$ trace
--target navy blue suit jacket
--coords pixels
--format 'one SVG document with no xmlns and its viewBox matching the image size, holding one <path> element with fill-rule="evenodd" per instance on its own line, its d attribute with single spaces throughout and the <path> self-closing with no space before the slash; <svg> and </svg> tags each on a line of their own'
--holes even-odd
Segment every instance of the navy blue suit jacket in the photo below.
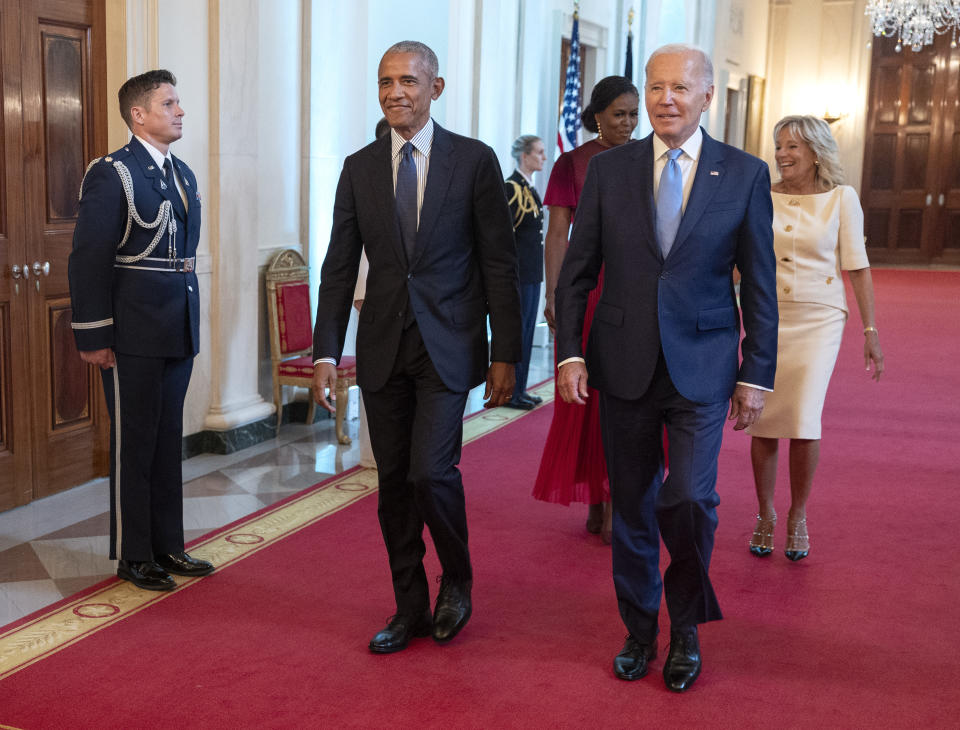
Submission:
<svg viewBox="0 0 960 730">
<path fill-rule="evenodd" d="M 313 357 L 341 357 L 362 248 L 366 250 L 369 266 L 364 304 L 360 313 L 356 345 L 358 382 L 364 389 L 377 390 L 387 381 L 396 358 L 408 306 L 412 309 L 431 361 L 444 384 L 451 390 L 463 393 L 483 381 L 490 361 L 519 362 L 521 346 L 516 250 L 499 164 L 491 148 L 479 141 L 450 133 L 436 124 L 413 261 L 407 261 L 397 220 L 391 161 L 391 135 L 387 135 L 346 158 L 337 189 L 331 238 L 321 273 L 313 347 Z M 488 352 L 486 316 L 489 312 L 492 337 Z"/>
<path fill-rule="evenodd" d="M 604 265 L 604 288 L 593 319 L 585 357 L 591 386 L 622 399 L 638 399 L 651 383 L 661 347 L 672 382 L 682 396 L 697 403 L 714 403 L 730 398 L 737 381 L 773 389 L 776 362 L 778 320 L 769 171 L 763 161 L 705 135 L 689 199 L 674 244 L 664 260 L 656 236 L 652 136 L 603 152 L 591 159 L 556 293 L 559 360 L 583 355 L 581 341 L 587 297 Z M 732 277 L 734 265 L 741 271 L 740 305 L 743 321 L 742 362 L 738 362 L 740 320 Z"/>
<path fill-rule="evenodd" d="M 68 266 L 75 340 L 80 351 L 112 348 L 115 352 L 146 357 L 188 357 L 199 351 L 199 288 L 195 272 L 168 272 L 116 267 L 116 255 L 135 255 L 145 251 L 157 230 L 140 228 L 134 221 L 126 244 L 118 251 L 127 223 L 128 204 L 114 161 L 121 161 L 130 172 L 138 214 L 147 224 L 155 221 L 162 201 L 177 198 L 173 208 L 177 224 L 175 243 L 177 259 L 196 256 L 201 222 L 201 203 L 195 175 L 185 163 L 173 156 L 190 207 L 185 211 L 175 186 L 167 181 L 144 146 L 134 137 L 122 148 L 96 161 L 84 177 L 78 217 Z M 168 237 L 165 232 L 150 257 L 168 258 Z"/>
</svg>

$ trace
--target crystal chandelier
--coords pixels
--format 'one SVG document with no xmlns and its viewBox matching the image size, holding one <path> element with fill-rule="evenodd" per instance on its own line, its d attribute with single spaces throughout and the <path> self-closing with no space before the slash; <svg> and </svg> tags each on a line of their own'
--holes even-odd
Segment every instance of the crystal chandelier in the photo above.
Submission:
<svg viewBox="0 0 960 730">
<path fill-rule="evenodd" d="M 895 50 L 899 53 L 904 45 L 909 46 L 915 52 L 922 50 L 923 46 L 933 44 L 935 34 L 939 35 L 950 31 L 952 35 L 951 48 L 957 48 L 957 34 L 960 23 L 960 0 L 867 0 L 866 13 L 870 18 L 874 36 L 892 37 L 896 35 L 898 40 Z"/>
</svg>

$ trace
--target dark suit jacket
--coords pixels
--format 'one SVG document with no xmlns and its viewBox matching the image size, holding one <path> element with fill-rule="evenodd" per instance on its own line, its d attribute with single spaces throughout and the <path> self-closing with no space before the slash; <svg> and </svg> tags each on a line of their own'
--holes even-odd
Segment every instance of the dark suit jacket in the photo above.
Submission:
<svg viewBox="0 0 960 730">
<path fill-rule="evenodd" d="M 519 278 L 520 284 L 537 284 L 543 281 L 544 275 L 543 220 L 543 207 L 542 202 L 535 188 L 529 184 L 519 171 L 515 170 L 505 181 L 505 189 L 512 216 L 518 257 Z M 522 199 L 528 193 L 535 203 L 536 211 L 525 211 L 521 216 L 519 212 Z"/>
<path fill-rule="evenodd" d="M 126 146 L 94 162 L 82 181 L 82 193 L 68 266 L 75 340 L 79 350 L 113 349 L 120 353 L 150 357 L 183 357 L 196 355 L 199 348 L 199 290 L 196 273 L 117 267 L 116 256 L 141 254 L 154 238 L 157 229 L 145 229 L 133 222 L 127 243 L 118 251 L 127 224 L 128 204 L 114 161 L 120 161 L 130 172 L 137 211 L 142 220 L 152 224 L 163 201 L 178 199 L 173 207 L 177 225 L 175 241 L 176 259 L 196 256 L 201 222 L 201 206 L 196 177 L 187 165 L 174 156 L 173 161 L 180 176 L 189 205 L 186 215 L 175 186 L 167 181 L 144 146 L 134 137 Z M 168 237 L 165 232 L 149 257 L 168 258 Z"/>
<path fill-rule="evenodd" d="M 650 385 L 661 347 L 673 383 L 682 396 L 698 403 L 714 403 L 730 398 L 737 380 L 772 389 L 776 364 L 778 318 L 769 172 L 762 161 L 705 135 L 693 187 L 673 246 L 664 261 L 656 236 L 652 136 L 602 152 L 591 160 L 557 289 L 558 358 L 581 356 L 582 329 L 588 293 L 594 288 L 601 265 L 605 265 L 604 288 L 593 319 L 586 356 L 590 385 L 622 399 L 638 399 Z M 745 333 L 742 345 L 742 362 L 738 364 L 740 324 L 731 273 L 735 265 L 741 273 L 740 302 Z"/>
<path fill-rule="evenodd" d="M 413 261 L 407 262 L 397 220 L 391 162 L 391 135 L 387 135 L 346 158 L 337 189 L 331 238 L 321 273 L 313 347 L 313 357 L 341 357 L 361 252 L 365 248 L 369 262 L 366 295 L 359 319 L 357 346 L 357 381 L 364 389 L 379 390 L 387 380 L 395 360 L 408 306 L 412 308 L 431 361 L 445 385 L 453 391 L 464 392 L 484 380 L 489 361 L 517 362 L 520 358 L 521 341 L 515 244 L 499 166 L 493 151 L 482 142 L 450 133 L 436 124 Z M 488 353 L 486 319 L 489 312 L 492 340 Z"/>
</svg>

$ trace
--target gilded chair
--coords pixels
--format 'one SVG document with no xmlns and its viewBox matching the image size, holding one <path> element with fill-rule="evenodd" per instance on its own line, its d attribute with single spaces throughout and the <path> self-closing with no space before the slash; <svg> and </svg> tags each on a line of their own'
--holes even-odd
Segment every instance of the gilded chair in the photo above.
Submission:
<svg viewBox="0 0 960 730">
<path fill-rule="evenodd" d="M 313 365 L 311 356 L 313 331 L 310 303 L 308 268 L 299 251 L 288 249 L 277 254 L 270 263 L 265 274 L 268 312 L 274 401 L 277 411 L 277 429 L 278 433 L 282 414 L 282 387 L 286 385 L 310 388 L 312 383 Z M 349 388 L 356 383 L 356 366 L 354 357 L 342 357 L 337 369 L 336 400 L 336 433 L 339 443 L 348 444 L 352 442 L 343 427 L 349 396 Z M 314 423 L 315 404 L 311 394 L 306 423 Z"/>
</svg>

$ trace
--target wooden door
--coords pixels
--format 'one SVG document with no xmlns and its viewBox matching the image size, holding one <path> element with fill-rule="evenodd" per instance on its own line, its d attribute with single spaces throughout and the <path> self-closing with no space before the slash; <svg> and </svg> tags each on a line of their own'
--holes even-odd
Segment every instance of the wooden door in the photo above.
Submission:
<svg viewBox="0 0 960 730">
<path fill-rule="evenodd" d="M 2 275 L 0 282 L 0 511 L 30 501 L 33 492 L 31 421 L 27 383 L 29 379 L 27 336 L 27 314 L 30 280 L 22 277 L 28 258 L 25 239 L 22 138 L 23 125 L 19 51 L 20 29 L 19 4 L 4 2 L 0 16 L 0 81 L 3 96 L 0 108 L 0 271 Z"/>
<path fill-rule="evenodd" d="M 958 66 L 960 51 L 950 48 L 949 36 L 937 36 L 935 43 L 917 52 L 906 50 L 896 53 L 892 39 L 878 39 L 874 41 L 862 188 L 867 244 L 871 261 L 878 263 L 917 264 L 960 262 L 960 143 L 958 122 Z"/>
<path fill-rule="evenodd" d="M 80 360 L 72 336 L 67 264 L 77 211 L 77 193 L 88 160 L 106 151 L 106 128 L 104 4 L 93 0 L 3 0 L 4 26 L 16 10 L 16 28 L 4 28 L 5 107 L 19 107 L 20 119 L 5 119 L 7 171 L 7 214 L 16 227 L 8 248 L 28 277 L 14 280 L 10 261 L 6 269 L 13 291 L 10 308 L 12 320 L 26 330 L 12 346 L 24 364 L 11 368 L 7 388 L 13 391 L 12 406 L 22 396 L 29 405 L 12 413 L 12 428 L 17 458 L 27 443 L 32 456 L 28 480 L 18 479 L 14 504 L 47 495 L 107 473 L 109 460 L 107 418 L 97 371 Z M 15 73 L 18 83 L 6 83 L 6 72 Z"/>
</svg>

